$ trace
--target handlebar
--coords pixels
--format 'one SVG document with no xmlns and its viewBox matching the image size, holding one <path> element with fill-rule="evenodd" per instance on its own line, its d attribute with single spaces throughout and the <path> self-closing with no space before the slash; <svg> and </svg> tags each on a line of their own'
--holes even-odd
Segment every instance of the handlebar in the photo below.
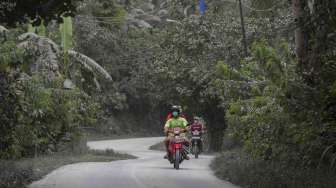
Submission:
<svg viewBox="0 0 336 188">
<path fill-rule="evenodd" d="M 174 133 L 174 130 L 172 129 L 168 129 L 168 131 L 166 132 L 170 133 Z M 187 129 L 181 129 L 180 131 L 181 133 L 186 132 L 187 132 Z"/>
</svg>

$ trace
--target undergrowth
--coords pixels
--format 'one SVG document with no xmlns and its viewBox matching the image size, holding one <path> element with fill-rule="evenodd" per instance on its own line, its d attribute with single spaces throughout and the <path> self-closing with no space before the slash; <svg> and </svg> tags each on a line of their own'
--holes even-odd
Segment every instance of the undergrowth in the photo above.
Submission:
<svg viewBox="0 0 336 188">
<path fill-rule="evenodd" d="M 306 168 L 297 166 L 291 166 L 287 164 L 279 162 L 272 162 L 259 159 L 255 159 L 251 157 L 241 149 L 236 149 L 225 151 L 212 162 L 211 167 L 219 178 L 229 181 L 244 188 L 334 188 L 336 184 L 336 175 L 335 173 L 323 168 L 319 169 Z"/>
</svg>

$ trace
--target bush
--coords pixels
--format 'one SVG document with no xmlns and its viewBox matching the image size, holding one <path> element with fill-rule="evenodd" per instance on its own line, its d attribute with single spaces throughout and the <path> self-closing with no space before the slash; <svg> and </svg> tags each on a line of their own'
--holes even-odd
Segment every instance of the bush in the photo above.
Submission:
<svg viewBox="0 0 336 188">
<path fill-rule="evenodd" d="M 243 145 L 241 141 L 231 136 L 230 133 L 226 132 L 226 133 L 223 138 L 222 151 L 226 151 L 231 150 L 242 147 L 242 145 Z"/>
<path fill-rule="evenodd" d="M 233 150 L 227 151 L 218 156 L 212 163 L 211 166 L 217 176 L 240 186 L 248 188 L 333 188 L 336 184 L 336 173 L 323 169 L 314 169 L 297 166 L 288 166 L 287 164 L 279 162 L 272 162 L 253 158 L 245 152 L 240 149 Z"/>
<path fill-rule="evenodd" d="M 229 97 L 229 105 L 226 115 L 229 130 L 235 138 L 242 142 L 246 151 L 255 157 L 260 157 L 266 160 L 277 161 L 299 164 L 303 166 L 308 166 L 315 167 L 326 164 L 333 168 L 336 160 L 335 149 L 336 145 L 335 128 L 335 118 L 334 114 L 335 102 L 335 97 L 332 96 L 332 81 L 328 78 L 321 80 L 321 84 L 317 86 L 312 86 L 303 79 L 302 76 L 296 73 L 296 65 L 289 55 L 288 48 L 284 43 L 277 47 L 273 47 L 269 45 L 264 41 L 254 43 L 252 47 L 252 57 L 242 62 L 242 66 L 238 71 L 246 78 L 232 80 L 234 86 L 242 83 L 247 86 L 242 90 L 247 94 L 242 95 L 240 91 L 235 89 L 229 88 L 228 93 L 233 92 Z M 323 74 L 331 75 L 332 65 L 326 64 L 323 70 Z"/>
<path fill-rule="evenodd" d="M 64 143 L 74 143 L 67 145 L 72 145 L 80 141 L 81 136 L 80 131 L 80 126 L 90 126 L 95 124 L 99 107 L 95 101 L 84 92 L 77 88 L 70 90 L 64 90 L 63 85 L 64 79 L 60 76 L 54 80 L 47 79 L 43 74 L 36 73 L 29 75 L 21 70 L 19 64 L 12 65 L 8 62 L 0 72 L 0 120 L 1 124 L 0 131 L 0 159 L 17 159 L 23 157 L 30 157 L 36 155 L 55 152 L 59 150 L 61 145 L 64 146 Z"/>
<path fill-rule="evenodd" d="M 4 161 L 0 161 L 0 187 L 3 188 L 25 188 L 26 184 L 32 180 L 31 173 L 32 175 L 32 167 L 30 166 L 19 166 L 17 165 L 13 162 Z"/>
</svg>

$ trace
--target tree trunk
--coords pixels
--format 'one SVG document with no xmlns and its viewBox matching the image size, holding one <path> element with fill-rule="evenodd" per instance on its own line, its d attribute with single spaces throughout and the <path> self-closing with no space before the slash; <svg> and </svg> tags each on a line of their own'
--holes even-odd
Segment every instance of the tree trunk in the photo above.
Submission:
<svg viewBox="0 0 336 188">
<path fill-rule="evenodd" d="M 295 48 L 296 54 L 298 61 L 300 67 L 304 66 L 304 65 L 307 61 L 307 50 L 308 36 L 305 32 L 304 25 L 305 12 L 304 8 L 306 3 L 305 0 L 292 0 L 293 8 L 293 13 L 295 20 L 296 24 L 297 24 L 295 32 Z"/>
<path fill-rule="evenodd" d="M 216 103 L 212 103 L 207 109 L 206 107 L 206 113 L 203 114 L 205 115 L 207 122 L 207 128 L 209 135 L 209 149 L 210 151 L 214 151 L 216 152 L 221 151 L 223 142 L 224 132 L 226 128 L 225 117 L 225 111 L 223 108 L 215 107 L 216 105 L 217 107 Z"/>
<path fill-rule="evenodd" d="M 212 129 L 214 128 L 210 129 L 208 133 L 209 133 L 209 151 L 213 151 L 217 152 L 222 150 L 222 146 L 224 134 L 224 130 L 220 128 L 218 128 Z M 219 125 L 214 125 L 217 127 L 224 126 L 221 124 Z"/>
<path fill-rule="evenodd" d="M 245 27 L 244 16 L 243 11 L 242 4 L 241 0 L 239 0 L 240 17 L 241 19 L 241 27 L 243 39 L 242 40 L 244 51 L 244 56 L 247 57 L 248 55 L 248 51 L 246 32 Z"/>
</svg>

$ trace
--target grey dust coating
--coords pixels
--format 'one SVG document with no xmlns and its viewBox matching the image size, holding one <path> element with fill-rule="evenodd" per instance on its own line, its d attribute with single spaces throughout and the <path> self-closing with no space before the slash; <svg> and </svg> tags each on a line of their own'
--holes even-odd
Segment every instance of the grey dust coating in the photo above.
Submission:
<svg viewBox="0 0 336 188">
<path fill-rule="evenodd" d="M 138 159 L 117 161 L 104 163 L 81 163 L 64 166 L 54 171 L 41 180 L 33 183 L 28 187 L 33 188 L 238 188 L 229 182 L 221 181 L 215 177 L 209 167 L 209 164 L 214 156 L 205 155 L 201 155 L 199 159 L 192 158 L 190 161 L 184 161 L 181 165 L 181 169 L 177 170 L 173 169 L 173 165 L 163 158 L 164 152 L 148 150 L 149 146 L 153 145 L 163 140 L 162 136 L 152 138 L 143 138 L 101 141 L 89 142 L 88 145 L 91 149 L 114 149 L 115 151 L 128 153 L 138 157 Z"/>
</svg>

